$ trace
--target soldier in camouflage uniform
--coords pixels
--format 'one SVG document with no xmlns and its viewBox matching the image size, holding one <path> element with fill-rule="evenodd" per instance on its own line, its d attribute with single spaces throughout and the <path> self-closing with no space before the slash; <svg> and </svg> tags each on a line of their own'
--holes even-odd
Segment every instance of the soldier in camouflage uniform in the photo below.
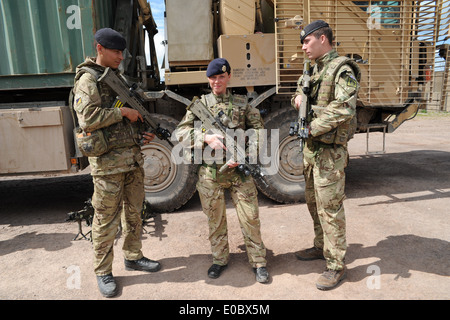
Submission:
<svg viewBox="0 0 450 320">
<path fill-rule="evenodd" d="M 217 156 L 217 152 L 222 152 L 225 148 L 221 136 L 212 132 L 204 132 L 199 135 L 199 139 L 193 139 L 195 122 L 199 120 L 189 109 L 176 130 L 177 138 L 189 151 L 202 150 L 207 146 L 213 154 L 210 159 L 203 158 L 203 163 L 199 168 L 197 188 L 203 209 L 208 218 L 209 234 L 213 259 L 213 263 L 208 272 L 209 278 L 218 278 L 223 270 L 228 266 L 229 253 L 225 199 L 224 195 L 225 189 L 229 189 L 234 206 L 235 206 L 243 235 L 249 261 L 255 272 L 257 281 L 263 283 L 268 282 L 269 276 L 266 267 L 266 249 L 261 237 L 257 190 L 251 176 L 246 177 L 236 169 L 237 163 L 233 161 L 228 164 L 229 168 L 224 172 L 219 172 L 220 167 L 227 162 L 226 157 Z M 224 59 L 220 58 L 212 61 L 207 68 L 207 76 L 213 93 L 201 96 L 202 102 L 216 117 L 222 109 L 231 121 L 229 128 L 246 130 L 251 129 L 263 129 L 263 123 L 259 111 L 248 104 L 246 97 L 231 94 L 226 88 L 231 76 L 229 63 Z M 254 139 L 250 147 L 257 148 Z"/>
<path fill-rule="evenodd" d="M 356 63 L 345 57 L 340 57 L 332 47 L 333 35 L 332 30 L 326 22 L 318 20 L 305 27 L 301 34 L 302 47 L 309 59 L 316 61 L 311 73 L 309 104 L 314 112 L 310 123 L 310 135 L 306 142 L 303 152 L 303 157 L 305 184 L 305 195 L 307 206 L 312 217 L 315 233 L 314 246 L 296 253 L 297 258 L 302 260 L 325 259 L 327 269 L 319 278 L 316 284 L 317 288 L 323 290 L 334 288 L 346 275 L 346 268 L 344 262 L 347 247 L 346 238 L 346 226 L 343 202 L 345 198 L 345 170 L 348 160 L 347 141 L 351 138 L 356 128 L 356 102 L 359 85 L 360 72 Z M 301 104 L 302 96 L 302 77 L 300 77 L 297 91 L 292 99 L 293 106 L 298 109 Z"/>
<path fill-rule="evenodd" d="M 141 230 L 142 224 L 141 215 L 144 199 L 144 182 L 143 160 L 139 143 L 142 117 L 136 110 L 127 107 L 113 108 L 115 95 L 108 86 L 96 82 L 108 66 L 119 74 L 117 69 L 123 59 L 122 52 L 126 46 L 126 40 L 116 31 L 107 28 L 98 30 L 95 36 L 97 43 L 97 58 L 89 58 L 77 67 L 73 92 L 74 96 L 73 105 L 79 124 L 77 139 L 83 139 L 79 145 L 89 160 L 94 186 L 92 204 L 95 210 L 92 228 L 92 236 L 94 252 L 94 268 L 100 292 L 108 298 L 117 294 L 117 287 L 112 274 L 113 244 L 120 222 L 122 222 L 122 231 L 124 238 L 123 251 L 126 269 L 140 270 L 152 272 L 160 270 L 160 264 L 143 256 L 141 249 Z M 154 138 L 153 134 L 143 132 L 144 144 L 148 143 Z"/>
</svg>

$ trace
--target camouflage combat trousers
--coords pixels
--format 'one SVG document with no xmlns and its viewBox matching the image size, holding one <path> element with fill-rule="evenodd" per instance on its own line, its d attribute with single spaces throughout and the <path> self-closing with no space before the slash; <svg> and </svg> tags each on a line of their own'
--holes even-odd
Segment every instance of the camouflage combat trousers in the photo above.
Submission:
<svg viewBox="0 0 450 320">
<path fill-rule="evenodd" d="M 94 192 L 92 200 L 92 204 L 95 210 L 92 228 L 92 234 L 94 253 L 94 270 L 96 275 L 105 275 L 112 272 L 113 252 L 113 246 L 120 222 L 122 222 L 122 235 L 124 239 L 122 250 L 126 260 L 136 260 L 143 257 L 141 250 L 141 235 L 142 223 L 141 214 L 144 198 L 144 187 L 143 183 L 144 175 L 143 169 L 139 168 L 129 172 L 100 176 L 93 176 L 94 188 Z"/>
<path fill-rule="evenodd" d="M 344 170 L 347 165 L 347 148 L 342 146 L 331 147 L 333 146 L 320 145 L 309 140 L 306 145 L 303 152 L 304 175 L 305 179 L 305 196 L 308 208 L 313 221 L 315 235 L 314 246 L 318 248 L 323 248 L 323 252 L 327 262 L 327 268 L 335 270 L 341 270 L 344 266 L 344 258 L 347 250 L 346 235 L 346 226 L 343 202 L 345 198 L 345 174 Z"/>
<path fill-rule="evenodd" d="M 212 167 L 201 166 L 199 170 L 199 179 L 197 183 L 197 188 L 200 198 L 203 210 L 208 218 L 209 232 L 209 237 L 214 264 L 225 265 L 228 263 L 229 255 L 229 251 L 226 210 L 225 197 L 224 193 L 226 188 L 230 190 L 232 200 L 235 207 L 240 224 L 243 236 L 249 262 L 254 268 L 266 266 L 266 250 L 261 237 L 258 200 L 257 199 L 257 190 L 251 177 L 242 179 L 240 175 L 233 170 L 221 174 Z"/>
</svg>

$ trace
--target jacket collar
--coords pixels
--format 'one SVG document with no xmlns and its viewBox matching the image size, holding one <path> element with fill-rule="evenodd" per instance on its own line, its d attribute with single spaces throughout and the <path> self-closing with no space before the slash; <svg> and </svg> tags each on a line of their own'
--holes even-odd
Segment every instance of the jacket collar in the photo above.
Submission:
<svg viewBox="0 0 450 320">
<path fill-rule="evenodd" d="M 324 54 L 324 55 L 317 59 L 316 58 L 316 63 L 319 71 L 321 71 L 325 65 L 329 62 L 333 60 L 339 56 L 335 49 L 333 49 L 328 52 Z"/>
</svg>

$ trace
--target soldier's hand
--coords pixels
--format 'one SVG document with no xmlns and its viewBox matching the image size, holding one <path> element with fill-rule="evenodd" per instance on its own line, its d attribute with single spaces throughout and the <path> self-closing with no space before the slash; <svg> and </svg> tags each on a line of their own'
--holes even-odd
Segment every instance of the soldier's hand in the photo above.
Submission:
<svg viewBox="0 0 450 320">
<path fill-rule="evenodd" d="M 222 149 L 227 150 L 225 146 L 222 141 L 223 139 L 223 137 L 221 135 L 217 134 L 205 134 L 204 141 L 213 149 L 217 150 Z"/>
<path fill-rule="evenodd" d="M 155 134 L 147 132 L 143 132 L 142 137 L 143 135 L 143 141 L 144 145 L 148 144 L 149 143 L 155 138 Z"/>
<path fill-rule="evenodd" d="M 121 110 L 122 116 L 128 118 L 131 122 L 135 122 L 139 120 L 142 122 L 143 122 L 143 118 L 142 116 L 137 110 L 126 107 L 123 107 L 119 110 Z"/>
<path fill-rule="evenodd" d="M 299 110 L 300 106 L 302 102 L 302 95 L 297 95 L 294 100 L 294 105 L 297 110 Z"/>
<path fill-rule="evenodd" d="M 231 160 L 227 162 L 228 167 L 231 168 L 237 167 L 239 164 L 239 163 L 232 160 Z"/>
</svg>

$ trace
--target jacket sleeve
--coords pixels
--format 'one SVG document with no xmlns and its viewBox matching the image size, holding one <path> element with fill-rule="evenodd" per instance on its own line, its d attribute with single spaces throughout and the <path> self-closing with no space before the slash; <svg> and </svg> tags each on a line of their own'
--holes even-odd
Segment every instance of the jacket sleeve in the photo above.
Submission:
<svg viewBox="0 0 450 320">
<path fill-rule="evenodd" d="M 100 129 L 122 121 L 122 116 L 119 108 L 101 108 L 101 99 L 95 78 L 90 73 L 84 73 L 77 82 L 74 89 L 74 106 L 78 119 L 80 127 L 86 132 L 92 132 L 98 129 Z"/>
<path fill-rule="evenodd" d="M 318 136 L 326 133 L 334 129 L 346 121 L 351 119 L 356 113 L 356 102 L 359 85 L 350 66 L 344 65 L 339 70 L 335 79 L 334 99 L 327 106 L 323 113 L 312 121 L 310 125 L 310 132 L 312 136 Z"/>
<path fill-rule="evenodd" d="M 296 110 L 295 103 L 295 99 L 298 95 L 302 95 L 303 93 L 302 89 L 303 75 L 301 75 L 297 82 L 297 87 L 296 91 L 292 97 L 291 100 L 291 106 L 295 108 Z"/>
<path fill-rule="evenodd" d="M 200 120 L 190 111 L 188 109 L 185 115 L 178 125 L 175 131 L 175 136 L 179 142 L 184 148 L 191 149 L 202 149 L 204 146 L 204 135 Z"/>
</svg>

